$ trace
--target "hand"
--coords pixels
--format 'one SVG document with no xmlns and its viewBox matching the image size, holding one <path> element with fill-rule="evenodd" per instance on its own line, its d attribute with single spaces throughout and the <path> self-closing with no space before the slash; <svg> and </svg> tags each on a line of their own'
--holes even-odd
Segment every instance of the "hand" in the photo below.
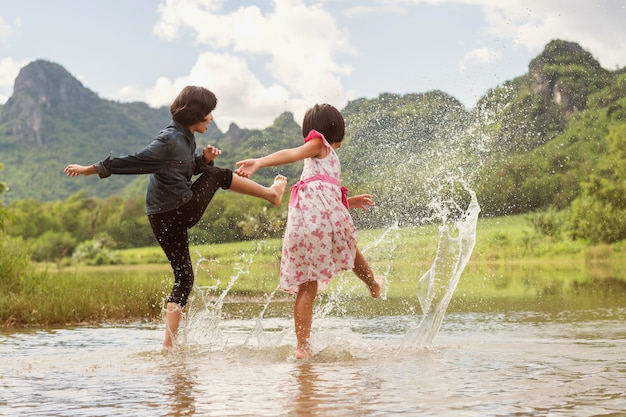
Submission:
<svg viewBox="0 0 626 417">
<path fill-rule="evenodd" d="M 374 204 L 372 195 L 368 194 L 361 194 L 363 195 L 358 195 L 350 197 L 348 199 L 349 208 L 357 208 L 365 210 Z"/>
<path fill-rule="evenodd" d="M 63 171 L 70 177 L 75 177 L 81 175 L 86 175 L 84 176 L 91 175 L 97 173 L 96 168 L 92 165 L 88 166 L 84 166 L 76 164 L 69 164 Z"/>
<path fill-rule="evenodd" d="M 205 163 L 208 163 L 214 160 L 221 154 L 221 150 L 211 145 L 206 145 L 208 146 L 203 149 L 203 159 Z"/>
<path fill-rule="evenodd" d="M 236 166 L 238 167 L 235 171 L 236 174 L 242 177 L 248 178 L 254 174 L 260 167 L 260 163 L 258 159 L 249 159 L 245 160 L 236 162 Z"/>
</svg>

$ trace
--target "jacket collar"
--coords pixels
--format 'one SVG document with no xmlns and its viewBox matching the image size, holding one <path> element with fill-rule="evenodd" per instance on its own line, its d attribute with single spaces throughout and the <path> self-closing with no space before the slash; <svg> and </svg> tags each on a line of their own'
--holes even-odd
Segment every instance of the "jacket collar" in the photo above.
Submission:
<svg viewBox="0 0 626 417">
<path fill-rule="evenodd" d="M 195 137 L 191 132 L 188 127 L 183 125 L 176 121 L 172 120 L 170 125 L 184 134 L 186 138 L 191 142 L 189 143 L 195 143 Z"/>
</svg>

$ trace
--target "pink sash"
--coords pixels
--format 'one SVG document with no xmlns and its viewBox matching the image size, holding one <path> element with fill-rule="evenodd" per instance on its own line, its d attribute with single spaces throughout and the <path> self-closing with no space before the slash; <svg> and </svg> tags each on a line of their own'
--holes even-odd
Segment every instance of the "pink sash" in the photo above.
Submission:
<svg viewBox="0 0 626 417">
<path fill-rule="evenodd" d="M 333 184 L 341 188 L 342 198 L 342 202 L 345 207 L 349 209 L 348 198 L 348 189 L 341 186 L 339 181 L 335 178 L 330 176 L 324 175 L 314 175 L 298 182 L 291 187 L 291 194 L 289 204 L 291 206 L 298 207 L 298 194 L 301 189 L 303 189 L 306 184 L 313 181 L 321 181 Z"/>
</svg>

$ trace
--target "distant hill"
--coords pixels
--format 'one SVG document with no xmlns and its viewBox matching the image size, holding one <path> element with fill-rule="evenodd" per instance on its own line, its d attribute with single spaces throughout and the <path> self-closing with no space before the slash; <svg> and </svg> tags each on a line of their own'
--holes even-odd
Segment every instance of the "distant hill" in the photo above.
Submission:
<svg viewBox="0 0 626 417">
<path fill-rule="evenodd" d="M 95 178 L 89 178 L 82 182 L 69 181 L 64 177 L 63 169 L 67 163 L 74 162 L 88 164 L 102 159 L 112 152 L 118 154 L 131 152 L 148 143 L 156 132 L 170 120 L 167 108 L 153 109 L 142 103 L 124 104 L 102 99 L 85 87 L 58 64 L 39 60 L 29 64 L 21 70 L 15 82 L 14 92 L 0 112 L 0 158 L 5 165 L 2 175 L 10 186 L 10 192 L 5 195 L 10 200 L 31 198 L 43 201 L 61 200 L 87 186 L 93 192 L 104 196 L 119 192 L 128 182 L 130 178 L 116 177 L 109 181 L 99 181 Z"/>
<path fill-rule="evenodd" d="M 554 40 L 530 64 L 527 74 L 504 83 L 487 92 L 473 109 L 467 109 L 455 98 L 440 91 L 400 95 L 382 93 L 376 98 L 351 100 L 342 111 L 347 121 L 347 136 L 340 151 L 345 183 L 354 192 L 373 192 L 383 208 L 371 215 L 389 216 L 409 222 L 427 206 L 431 198 L 449 183 L 453 194 L 454 183 L 462 179 L 478 190 L 484 215 L 526 212 L 553 206 L 566 207 L 580 192 L 580 184 L 606 156 L 604 133 L 612 123 L 623 123 L 624 105 L 624 70 L 610 71 L 602 68 L 594 57 L 576 43 Z M 58 64 L 39 60 L 26 65 L 17 76 L 13 96 L 0 109 L 0 162 L 5 165 L 0 178 L 11 187 L 10 192 L 0 195 L 5 203 L 28 198 L 44 201 L 62 200 L 84 189 L 91 195 L 100 197 L 144 194 L 146 178 L 115 176 L 103 181 L 95 177 L 75 181 L 67 179 L 61 171 L 68 162 L 89 164 L 104 158 L 111 152 L 116 156 L 134 152 L 148 143 L 170 121 L 168 108 L 153 109 L 143 103 L 122 103 L 101 99 Z M 285 111 L 266 129 L 242 129 L 232 123 L 225 132 L 220 131 L 219 118 L 198 141 L 202 145 L 209 141 L 222 149 L 218 165 L 232 167 L 236 160 L 265 154 L 280 148 L 299 145 L 302 141 L 300 126 L 291 113 Z M 255 179 L 267 183 L 278 172 L 286 174 L 292 183 L 300 173 L 301 165 L 262 170 Z"/>
<path fill-rule="evenodd" d="M 474 110 L 474 118 L 483 121 L 483 128 L 489 137 L 490 156 L 480 173 L 477 185 L 485 212 L 493 215 L 523 213 L 551 207 L 565 209 L 580 193 L 581 185 L 607 158 L 607 135 L 611 127 L 624 124 L 623 112 L 626 107 L 624 83 L 625 70 L 611 71 L 602 68 L 596 59 L 575 43 L 556 40 L 549 43 L 541 54 L 531 61 L 528 73 L 493 89 L 481 99 Z"/>
</svg>

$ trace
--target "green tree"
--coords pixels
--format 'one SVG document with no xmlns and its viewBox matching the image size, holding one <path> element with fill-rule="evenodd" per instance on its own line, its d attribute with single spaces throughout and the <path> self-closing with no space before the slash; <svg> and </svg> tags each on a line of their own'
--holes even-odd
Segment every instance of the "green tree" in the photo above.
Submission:
<svg viewBox="0 0 626 417">
<path fill-rule="evenodd" d="M 25 284 L 29 283 L 31 264 L 30 246 L 24 242 L 22 238 L 14 238 L 6 234 L 5 230 L 8 222 L 11 217 L 4 205 L 0 203 L 0 294 L 7 294 L 19 292 L 25 288 Z M 0 180 L 0 195 L 8 190 L 8 185 Z M 0 164 L 0 172 L 4 166 Z"/>
<path fill-rule="evenodd" d="M 8 221 L 10 217 L 8 214 L 7 210 L 4 205 L 0 203 L 0 232 L 4 231 L 6 228 Z M 0 194 L 4 193 L 4 192 L 8 191 L 9 187 L 8 186 L 5 182 L 1 181 L 0 182 Z M 1 162 L 0 165 L 0 171 L 2 171 L 4 167 L 4 166 Z"/>
<path fill-rule="evenodd" d="M 608 156 L 600 161 L 597 172 L 589 176 L 588 180 L 582 183 L 582 193 L 573 203 L 571 209 L 571 220 L 575 237 L 587 239 L 595 243 L 612 243 L 626 238 L 626 124 L 622 123 L 609 129 L 609 133 L 606 138 L 608 151 Z"/>
</svg>

